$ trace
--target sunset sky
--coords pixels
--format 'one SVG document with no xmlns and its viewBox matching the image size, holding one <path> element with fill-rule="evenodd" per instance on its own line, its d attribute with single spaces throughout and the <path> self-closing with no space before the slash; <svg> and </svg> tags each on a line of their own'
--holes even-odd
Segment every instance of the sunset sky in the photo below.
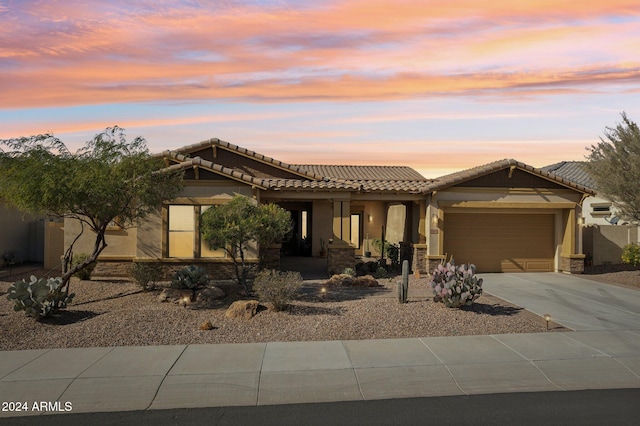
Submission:
<svg viewBox="0 0 640 426">
<path fill-rule="evenodd" d="M 153 153 L 216 137 L 289 163 L 371 164 L 410 165 L 429 178 L 504 158 L 512 158 L 539 167 L 563 160 L 583 160 L 589 146 L 597 142 L 607 126 L 615 126 L 624 110 L 632 121 L 640 122 L 640 8 L 637 0 L 582 1 L 550 0 L 479 1 L 475 0 L 276 0 L 272 1 L 134 0 L 0 0 L 0 139 L 51 132 L 75 149 L 107 126 L 124 126 L 129 137 L 144 136 Z"/>
</svg>

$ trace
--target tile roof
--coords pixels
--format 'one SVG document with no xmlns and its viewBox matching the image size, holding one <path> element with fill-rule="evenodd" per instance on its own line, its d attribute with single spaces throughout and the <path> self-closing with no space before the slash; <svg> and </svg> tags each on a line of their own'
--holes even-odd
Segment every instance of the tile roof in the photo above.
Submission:
<svg viewBox="0 0 640 426">
<path fill-rule="evenodd" d="M 424 185 L 430 182 L 415 170 L 405 166 L 363 166 L 341 165 L 291 165 L 218 139 L 213 138 L 193 145 L 188 145 L 178 149 L 165 151 L 154 156 L 169 159 L 176 163 L 169 169 L 182 169 L 194 167 L 202 167 L 235 180 L 258 186 L 265 189 L 270 188 L 274 190 L 323 189 L 330 189 L 354 191 L 395 192 L 421 193 Z M 265 163 L 281 168 L 299 175 L 301 179 L 269 179 L 257 178 L 245 173 L 225 167 L 197 157 L 192 157 L 188 155 L 211 146 L 219 146 Z"/>
<path fill-rule="evenodd" d="M 550 180 L 556 183 L 584 193 L 594 194 L 594 190 L 582 184 L 555 174 L 551 172 L 536 168 L 513 159 L 504 159 L 440 177 L 425 187 L 425 192 L 431 192 L 444 189 L 494 172 L 511 167 L 517 168 Z"/>
<path fill-rule="evenodd" d="M 558 176 L 575 182 L 589 188 L 595 189 L 596 187 L 595 182 L 587 170 L 586 162 L 582 161 L 564 161 L 543 167 L 542 170 L 553 173 Z"/>
</svg>

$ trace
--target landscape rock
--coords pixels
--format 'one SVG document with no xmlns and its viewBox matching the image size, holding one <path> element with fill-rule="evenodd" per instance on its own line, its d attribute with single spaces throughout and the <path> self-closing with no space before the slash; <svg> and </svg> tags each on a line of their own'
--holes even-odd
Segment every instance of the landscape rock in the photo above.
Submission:
<svg viewBox="0 0 640 426">
<path fill-rule="evenodd" d="M 192 302 L 193 298 L 193 291 L 191 290 L 185 289 L 165 288 L 158 297 L 159 302 L 166 302 L 178 304 L 188 304 Z"/>
<path fill-rule="evenodd" d="M 324 285 L 332 286 L 351 287 L 378 287 L 379 285 L 378 281 L 371 275 L 367 275 L 358 277 L 354 277 L 350 275 L 346 274 L 337 274 L 332 276 L 329 280 L 324 283 Z"/>
<path fill-rule="evenodd" d="M 258 311 L 260 304 L 257 300 L 240 300 L 235 302 L 229 307 L 225 313 L 225 318 L 239 318 L 250 319 L 255 316 Z"/>
<path fill-rule="evenodd" d="M 205 304 L 210 303 L 217 300 L 223 299 L 227 294 L 222 289 L 218 287 L 212 286 L 213 287 L 208 287 L 197 291 L 195 299 L 197 303 L 201 303 Z"/>
</svg>

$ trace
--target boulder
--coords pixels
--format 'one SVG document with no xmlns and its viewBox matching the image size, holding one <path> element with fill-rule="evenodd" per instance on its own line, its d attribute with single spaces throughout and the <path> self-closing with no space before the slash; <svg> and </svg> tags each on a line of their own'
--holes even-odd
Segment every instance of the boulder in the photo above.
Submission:
<svg viewBox="0 0 640 426">
<path fill-rule="evenodd" d="M 255 316 L 258 311 L 260 305 L 257 300 L 240 300 L 235 302 L 229 307 L 225 313 L 225 318 L 239 318 L 250 319 Z"/>
<path fill-rule="evenodd" d="M 367 275 L 359 277 L 356 278 L 354 286 L 363 287 L 375 287 L 379 286 L 379 284 L 375 278 L 371 275 Z"/>
<path fill-rule="evenodd" d="M 350 275 L 346 274 L 338 274 L 332 276 L 329 280 L 324 283 L 324 285 L 331 286 L 354 287 L 375 287 L 379 286 L 379 284 L 372 275 L 367 275 L 359 277 L 354 277 Z"/>
<path fill-rule="evenodd" d="M 200 303 L 207 304 L 224 298 L 227 294 L 222 289 L 218 287 L 212 286 L 213 287 L 208 287 L 197 291 L 196 293 L 195 302 Z"/>
<path fill-rule="evenodd" d="M 188 304 L 192 302 L 193 298 L 193 291 L 191 290 L 185 289 L 165 288 L 158 297 L 159 302 L 166 302 L 180 304 Z"/>
</svg>

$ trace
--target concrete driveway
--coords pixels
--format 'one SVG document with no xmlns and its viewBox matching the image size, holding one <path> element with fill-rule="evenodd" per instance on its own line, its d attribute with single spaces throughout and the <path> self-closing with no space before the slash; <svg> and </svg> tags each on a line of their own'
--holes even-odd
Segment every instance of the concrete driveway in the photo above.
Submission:
<svg viewBox="0 0 640 426">
<path fill-rule="evenodd" d="M 515 304 L 539 315 L 550 314 L 554 321 L 576 331 L 597 330 L 640 330 L 640 291 L 601 283 L 577 276 L 558 273 L 487 273 L 478 275 L 483 278 L 483 288 L 488 293 Z"/>
</svg>

